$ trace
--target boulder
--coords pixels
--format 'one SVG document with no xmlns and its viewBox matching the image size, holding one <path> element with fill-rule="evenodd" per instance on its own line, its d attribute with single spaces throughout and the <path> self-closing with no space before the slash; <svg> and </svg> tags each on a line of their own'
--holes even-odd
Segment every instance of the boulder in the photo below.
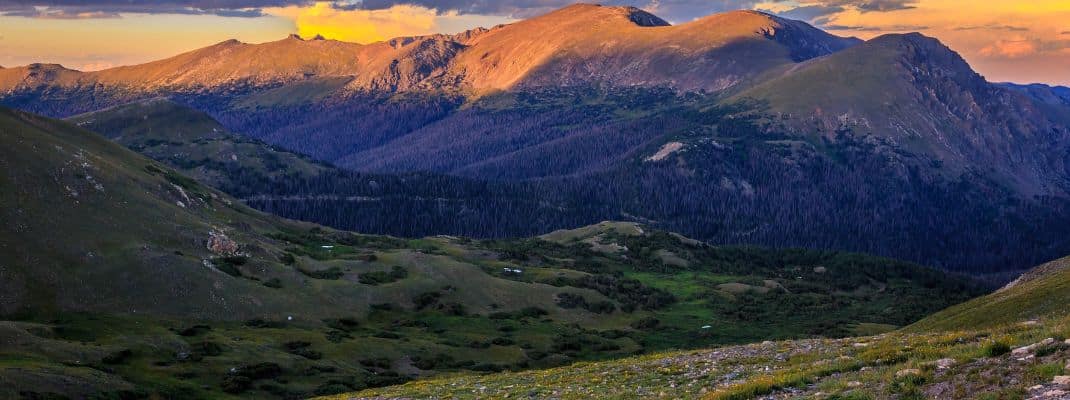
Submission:
<svg viewBox="0 0 1070 400">
<path fill-rule="evenodd" d="M 938 369 L 948 369 L 952 367 L 956 364 L 956 360 L 952 358 L 944 358 L 936 361 L 935 364 Z"/>
</svg>

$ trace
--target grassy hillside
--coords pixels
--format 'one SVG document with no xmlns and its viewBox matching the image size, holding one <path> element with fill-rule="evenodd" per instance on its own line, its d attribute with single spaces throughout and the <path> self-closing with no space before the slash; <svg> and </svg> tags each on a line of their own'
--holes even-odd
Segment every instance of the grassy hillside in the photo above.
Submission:
<svg viewBox="0 0 1070 400">
<path fill-rule="evenodd" d="M 219 192 L 72 124 L 0 109 L 0 216 L 6 223 L 0 229 L 0 313 L 7 320 L 0 325 L 0 397 L 31 396 L 213 398 L 236 396 L 289 398 L 364 389 L 452 371 L 522 370 L 664 350 L 782 338 L 837 336 L 887 330 L 969 297 L 978 290 L 960 279 L 914 265 L 855 254 L 793 250 L 713 247 L 681 236 L 628 223 L 610 223 L 528 239 L 481 241 L 452 237 L 406 239 L 341 232 L 260 214 Z"/>
<path fill-rule="evenodd" d="M 939 333 L 897 333 L 875 336 L 834 340 L 827 339 L 768 342 L 695 351 L 659 353 L 610 361 L 578 364 L 545 370 L 479 375 L 450 376 L 322 398 L 328 400 L 359 398 L 419 398 L 498 399 L 522 397 L 574 399 L 602 398 L 631 399 L 661 398 L 666 399 L 738 400 L 745 399 L 826 399 L 849 400 L 898 399 L 1061 399 L 1067 387 L 1054 382 L 1054 377 L 1070 373 L 1064 361 L 1070 356 L 1070 346 L 1062 341 L 1070 334 L 1070 319 L 1063 317 L 1029 325 L 1014 324 L 995 328 Z"/>
<path fill-rule="evenodd" d="M 994 293 L 949 308 L 926 318 L 908 327 L 909 331 L 918 331 L 973 329 L 996 326 L 1033 319 L 1048 318 L 1067 314 L 1066 306 L 1070 299 L 1070 258 L 1063 258 L 1040 266 L 1029 272 L 1007 286 Z"/>
<path fill-rule="evenodd" d="M 1070 315 L 1066 310 L 1070 257 L 1041 265 L 999 291 L 944 310 L 902 330 L 874 336 L 834 340 L 798 340 L 723 347 L 697 351 L 659 353 L 606 362 L 582 363 L 548 370 L 498 374 L 452 376 L 408 383 L 403 385 L 348 394 L 343 398 L 506 398 L 521 395 L 576 399 L 595 396 L 610 398 L 662 398 L 719 400 L 762 398 L 883 399 L 960 398 L 983 399 L 1065 399 L 1067 385 L 1059 377 L 1070 373 L 1066 360 L 1070 355 Z M 550 236 L 558 240 L 575 240 L 577 236 L 557 233 Z"/>
<path fill-rule="evenodd" d="M 331 168 L 297 154 L 274 148 L 262 142 L 232 133 L 206 114 L 162 98 L 128 104 L 72 117 L 69 121 L 81 127 L 101 134 L 126 147 L 177 169 L 185 175 L 214 187 L 226 189 L 258 182 L 263 184 L 310 177 Z"/>
</svg>

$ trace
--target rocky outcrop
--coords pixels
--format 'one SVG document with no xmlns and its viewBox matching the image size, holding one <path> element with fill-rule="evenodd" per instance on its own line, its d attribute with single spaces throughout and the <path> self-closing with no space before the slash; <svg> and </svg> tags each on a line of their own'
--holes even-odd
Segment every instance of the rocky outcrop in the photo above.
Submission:
<svg viewBox="0 0 1070 400">
<path fill-rule="evenodd" d="M 235 241 L 229 238 L 226 234 L 221 231 L 211 231 L 206 242 L 207 249 L 216 255 L 225 257 L 234 256 L 239 254 L 239 244 Z"/>
</svg>

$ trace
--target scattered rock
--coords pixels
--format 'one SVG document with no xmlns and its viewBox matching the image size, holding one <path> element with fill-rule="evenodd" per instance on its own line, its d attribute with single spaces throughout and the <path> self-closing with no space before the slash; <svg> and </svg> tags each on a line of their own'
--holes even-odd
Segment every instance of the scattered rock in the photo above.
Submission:
<svg viewBox="0 0 1070 400">
<path fill-rule="evenodd" d="M 1055 376 L 1053 379 L 1052 383 L 1061 386 L 1066 387 L 1070 387 L 1070 376 Z"/>
<path fill-rule="evenodd" d="M 936 365 L 938 369 L 948 369 L 952 367 L 956 364 L 956 360 L 952 358 L 944 358 L 936 361 Z"/>
<path fill-rule="evenodd" d="M 903 370 L 897 371 L 895 375 L 897 379 L 898 378 L 901 378 L 909 376 L 918 376 L 922 375 L 922 371 L 919 369 L 905 369 Z"/>
<path fill-rule="evenodd" d="M 1042 394 L 1042 398 L 1061 398 L 1059 399 L 1066 398 L 1063 396 L 1067 395 L 1067 391 L 1057 389 L 1053 389 L 1045 392 Z"/>
<path fill-rule="evenodd" d="M 237 255 L 239 248 L 238 243 L 230 239 L 227 235 L 220 231 L 211 231 L 206 246 L 212 253 L 223 256 L 230 256 Z"/>
</svg>

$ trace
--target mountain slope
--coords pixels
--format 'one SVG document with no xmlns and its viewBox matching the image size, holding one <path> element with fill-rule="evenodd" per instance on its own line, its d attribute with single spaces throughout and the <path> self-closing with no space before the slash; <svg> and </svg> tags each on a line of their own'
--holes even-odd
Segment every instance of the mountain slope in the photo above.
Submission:
<svg viewBox="0 0 1070 400">
<path fill-rule="evenodd" d="M 996 292 L 947 309 L 932 315 L 910 326 L 910 331 L 954 330 L 987 328 L 1018 323 L 1032 320 L 1064 317 L 1067 313 L 1065 306 L 1070 298 L 1070 258 L 1063 258 L 1036 267 Z"/>
<path fill-rule="evenodd" d="M 687 90 L 721 90 L 733 86 L 767 68 L 832 53 L 852 45 L 857 41 L 832 36 L 805 24 L 755 12 L 742 11 L 719 14 L 676 26 L 670 26 L 654 16 L 637 9 L 578 4 L 548 14 L 489 31 L 469 42 L 466 50 L 458 56 L 451 72 L 459 74 L 475 89 L 509 89 L 518 87 L 587 85 L 597 82 L 620 86 L 669 86 Z"/>
<path fill-rule="evenodd" d="M 401 385 L 317 398 L 323 400 L 339 400 L 357 398 L 418 398 L 447 397 L 459 399 L 534 397 L 588 398 L 592 395 L 617 398 L 637 398 L 656 397 L 711 400 L 820 398 L 843 399 L 885 399 L 918 398 L 958 399 L 1023 398 L 1042 400 L 1065 400 L 1067 386 L 1064 377 L 1070 370 L 1064 363 L 1070 352 L 1070 346 L 1060 340 L 1070 328 L 1070 320 L 1064 317 L 1028 324 L 950 332 L 897 332 L 875 336 L 837 340 L 797 340 L 759 343 L 690 351 L 649 354 L 622 359 L 579 364 L 543 370 L 479 375 L 472 374 L 422 380 Z"/>
<path fill-rule="evenodd" d="M 958 55 L 936 40 L 916 34 L 882 36 L 839 53 L 792 67 L 737 95 L 737 100 L 757 102 L 768 107 L 771 114 L 784 115 L 788 129 L 804 135 L 810 134 L 833 138 L 842 131 L 880 141 L 883 145 L 903 149 L 928 158 L 924 162 L 938 162 L 952 173 L 992 167 L 993 177 L 1024 195 L 1065 195 L 1070 187 L 1066 149 L 1070 144 L 1070 120 L 1049 113 L 1025 96 L 987 82 Z"/>
<path fill-rule="evenodd" d="M 161 89 L 184 90 L 197 90 L 232 84 L 259 86 L 323 76 L 341 76 L 352 75 L 360 68 L 362 61 L 375 57 L 376 49 L 356 44 L 325 40 L 303 40 L 295 35 L 282 40 L 256 45 L 230 40 L 165 59 L 135 66 L 126 66 L 91 72 L 78 72 L 51 65 L 33 65 L 6 69 L 0 72 L 1 91 L 30 90 L 45 83 L 60 88 L 73 88 L 100 85 L 106 88 L 151 92 Z"/>
<path fill-rule="evenodd" d="M 766 69 L 829 54 L 855 44 L 857 40 L 836 37 L 805 24 L 755 12 L 736 12 L 720 14 L 673 27 L 658 18 L 635 8 L 579 4 L 518 23 L 456 35 L 436 35 L 395 39 L 364 45 L 327 40 L 303 40 L 295 36 L 279 41 L 253 45 L 231 40 L 155 62 L 84 73 L 52 65 L 33 65 L 0 70 L 0 92 L 11 100 L 30 95 L 62 102 L 58 95 L 75 96 L 102 105 L 169 93 L 231 92 L 337 79 L 329 91 L 339 90 L 343 93 L 391 93 L 399 91 L 442 91 L 483 92 L 536 86 L 587 85 L 596 82 L 612 85 L 669 86 L 687 90 L 719 90 L 732 87 Z M 40 109 L 61 115 L 89 109 L 85 105 L 61 104 L 55 109 Z"/>
<path fill-rule="evenodd" d="M 71 117 L 69 121 L 83 128 L 97 132 L 124 146 L 179 170 L 184 174 L 211 186 L 229 191 L 238 189 L 241 185 L 311 179 L 331 167 L 313 162 L 306 157 L 274 148 L 264 143 L 232 133 L 208 115 L 165 99 L 152 99 Z"/>
<path fill-rule="evenodd" d="M 0 108 L 0 260 L 0 370 L 0 397 L 215 398 L 238 395 L 253 398 L 294 398 L 375 387 L 450 371 L 495 371 L 550 366 L 644 351 L 800 336 L 839 336 L 890 329 L 980 292 L 972 283 L 921 266 L 863 255 L 818 251 L 712 247 L 691 239 L 629 223 L 607 223 L 539 238 L 481 241 L 445 236 L 410 240 L 335 231 L 261 214 L 210 188 L 75 125 Z"/>
<path fill-rule="evenodd" d="M 583 214 L 580 208 L 533 197 L 527 187 L 504 182 L 494 183 L 449 176 L 416 173 L 395 175 L 369 174 L 339 169 L 231 132 L 206 114 L 168 99 L 158 98 L 105 109 L 68 118 L 69 122 L 104 135 L 116 142 L 178 170 L 184 174 L 223 191 L 258 209 L 279 215 L 349 230 L 418 238 L 431 234 L 454 234 L 487 237 L 531 235 L 563 227 L 582 225 L 599 221 Z"/>
<path fill-rule="evenodd" d="M 220 193 L 116 145 L 106 139 L 64 123 L 4 109 L 3 114 L 4 147 L 0 159 L 4 166 L 2 204 L 6 223 L 2 233 L 3 259 L 16 261 L 5 266 L 5 315 L 25 309 L 40 310 L 139 313 L 231 320 L 299 314 L 314 318 L 354 312 L 376 301 L 404 295 L 403 291 L 381 297 L 372 293 L 387 291 L 356 283 L 320 285 L 309 279 L 320 270 L 371 271 L 376 263 L 355 260 L 327 262 L 299 256 L 289 265 L 279 260 L 295 244 L 271 237 L 287 237 L 287 232 L 306 231 L 314 226 L 281 220 L 250 209 Z M 383 249 L 407 245 L 389 238 L 368 238 L 366 246 Z M 365 242 L 356 235 L 333 236 L 328 231 L 321 240 L 325 243 L 335 240 Z M 263 286 L 263 282 L 278 281 L 282 289 Z M 424 284 L 414 280 L 413 291 Z"/>
</svg>

